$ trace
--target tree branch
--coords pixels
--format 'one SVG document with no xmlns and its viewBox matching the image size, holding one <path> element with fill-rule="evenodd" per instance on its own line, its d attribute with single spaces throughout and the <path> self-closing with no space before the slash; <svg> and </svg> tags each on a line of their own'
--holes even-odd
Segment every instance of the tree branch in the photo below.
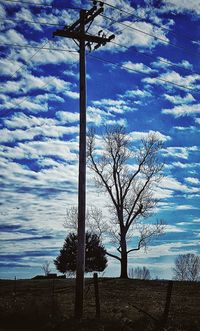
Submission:
<svg viewBox="0 0 200 331">
<path fill-rule="evenodd" d="M 121 258 L 117 256 L 106 251 L 106 253 L 107 255 L 116 259 L 120 261 L 121 261 Z"/>
</svg>

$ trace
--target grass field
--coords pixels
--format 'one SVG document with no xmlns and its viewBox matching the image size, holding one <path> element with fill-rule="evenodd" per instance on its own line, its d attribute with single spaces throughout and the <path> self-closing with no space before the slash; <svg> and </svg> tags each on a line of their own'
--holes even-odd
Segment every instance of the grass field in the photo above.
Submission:
<svg viewBox="0 0 200 331">
<path fill-rule="evenodd" d="M 90 330 L 113 331 L 122 330 L 127 331 L 131 330 L 136 331 L 161 331 L 161 323 L 166 306 L 166 298 L 168 286 L 168 282 L 159 280 L 151 281 L 146 281 L 129 279 L 125 280 L 114 278 L 99 278 L 100 309 L 101 313 L 100 318 L 95 318 L 95 304 L 93 279 L 86 279 L 84 309 L 84 319 L 76 322 L 73 318 L 75 279 L 68 279 L 21 280 L 14 281 L 4 280 L 0 280 L 0 318 L 1 322 L 0 331 L 7 330 L 59 330 L 78 330 L 85 331 Z M 173 282 L 168 318 L 164 330 L 173 331 L 200 331 L 200 283 L 184 282 Z"/>
</svg>

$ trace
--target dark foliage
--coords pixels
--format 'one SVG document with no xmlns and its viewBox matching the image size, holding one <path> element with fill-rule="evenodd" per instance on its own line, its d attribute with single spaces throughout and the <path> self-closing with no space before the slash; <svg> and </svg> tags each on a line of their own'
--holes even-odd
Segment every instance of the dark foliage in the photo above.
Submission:
<svg viewBox="0 0 200 331">
<path fill-rule="evenodd" d="M 85 272 L 99 271 L 103 271 L 107 266 L 107 258 L 105 257 L 106 251 L 100 240 L 100 238 L 95 234 L 86 231 L 86 241 L 85 264 Z M 60 251 L 59 255 L 54 262 L 58 271 L 62 273 L 71 272 L 76 272 L 76 264 L 77 244 L 78 242 L 77 235 L 71 232 L 66 238 L 63 247 Z"/>
</svg>

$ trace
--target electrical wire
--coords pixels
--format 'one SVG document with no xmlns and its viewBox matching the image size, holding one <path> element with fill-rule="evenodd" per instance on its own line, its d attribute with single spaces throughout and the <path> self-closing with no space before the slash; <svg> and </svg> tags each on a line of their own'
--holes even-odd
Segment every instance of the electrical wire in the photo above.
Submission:
<svg viewBox="0 0 200 331">
<path fill-rule="evenodd" d="M 45 47 L 48 43 L 50 41 L 46 41 L 48 42 L 44 42 L 46 43 L 34 53 L 27 61 L 28 62 L 37 54 L 44 48 L 42 47 Z M 18 67 L 18 69 L 9 77 L 11 78 L 19 71 L 24 67 L 24 64 Z"/>
<path fill-rule="evenodd" d="M 60 77 L 60 73 L 59 75 L 57 75 L 54 77 L 49 81 L 41 86 L 40 85 L 40 89 L 43 89 L 47 86 L 56 78 Z M 30 97 L 28 96 L 24 97 L 19 103 L 13 103 L 13 106 L 17 108 L 18 107 L 23 103 Z M 4 111 L 3 116 L 5 115 L 7 116 L 11 110 L 5 113 Z M 2 116 L 2 112 L 0 112 L 1 118 Z M 77 50 L 76 53 L 78 54 Z M 68 51 L 66 50 L 65 50 L 66 52 Z M 65 70 L 62 72 L 63 73 Z"/>
<path fill-rule="evenodd" d="M 152 25 L 153 26 L 158 27 L 163 30 L 165 30 L 171 33 L 172 35 L 177 36 L 177 34 L 171 31 L 171 29 L 164 27 L 163 26 L 163 25 L 153 22 L 150 20 L 137 14 L 137 15 L 133 12 L 129 12 L 123 9 L 117 7 L 106 2 L 102 1 L 101 1 L 103 4 L 107 6 L 117 10 L 121 12 L 126 14 L 127 17 L 132 16 L 133 16 L 139 20 L 142 21 L 146 21 Z M 190 41 L 192 42 L 192 38 L 185 35 L 184 34 L 184 38 L 186 38 Z"/>
<path fill-rule="evenodd" d="M 47 7 L 52 8 L 52 5 L 45 4 L 41 4 L 30 2 L 25 1 L 11 0 L 4 0 L 5 2 L 9 2 L 15 4 L 15 3 L 19 3 L 27 5 L 32 5 L 42 7 Z"/>
<path fill-rule="evenodd" d="M 29 46 L 28 45 L 25 47 L 26 46 L 16 45 L 16 47 L 25 48 L 31 48 L 35 49 L 35 48 L 38 50 L 26 61 L 28 62 L 41 51 L 44 50 L 57 51 L 61 51 L 61 49 L 51 48 L 44 47 L 50 42 L 48 41 L 41 47 L 34 46 L 36 47 Z M 22 70 L 25 64 L 22 64 L 24 65 L 18 67 L 18 69 L 8 78 L 11 79 L 18 71 Z M 77 53 L 77 50 L 65 49 L 62 50 L 62 51 L 74 53 Z M 13 46 L 15 46 L 14 44 Z M 1 86 L 0 88 L 1 90 Z"/>
<path fill-rule="evenodd" d="M 142 52 L 139 51 L 135 49 L 133 49 L 131 50 L 143 56 L 145 56 L 154 59 L 165 64 L 179 68 L 183 70 L 190 71 L 191 73 L 195 73 L 194 71 L 188 68 L 186 68 L 180 65 L 172 63 L 172 62 L 165 60 L 159 59 L 155 56 Z M 59 24 L 54 23 L 50 23 L 37 21 L 24 20 L 22 21 L 26 23 L 37 24 L 53 26 L 57 26 L 58 28 Z M 112 43 L 119 46 L 127 49 L 128 50 L 131 48 L 113 41 L 109 41 Z M 23 22 L 20 20 L 8 19 L 4 19 L 4 21 Z M 0 17 L 0 20 L 4 18 Z M 61 23 L 60 25 L 61 26 Z M 63 27 L 63 24 L 62 25 Z M 120 31 L 121 33 L 121 30 Z"/>
<path fill-rule="evenodd" d="M 52 5 L 44 4 L 40 4 L 26 1 L 10 0 L 4 0 L 5 2 L 9 2 L 14 4 L 18 4 L 19 2 L 19 4 L 28 5 L 39 7 L 56 8 Z M 67 9 L 78 10 L 82 9 L 81 7 L 67 6 L 64 7 Z"/>
<path fill-rule="evenodd" d="M 108 60 L 95 56 L 89 53 L 88 55 L 91 57 L 95 58 L 99 60 L 107 63 L 112 64 L 117 67 L 138 73 L 146 76 L 147 74 L 139 70 L 132 69 L 126 66 L 118 64 Z M 168 83 L 181 88 L 191 91 L 193 91 L 193 93 L 199 93 L 199 91 L 196 92 L 195 89 L 178 84 L 164 79 L 155 77 L 157 78 L 154 79 L 160 80 L 160 81 Z M 39 48 L 39 50 L 46 50 L 53 51 L 51 50 L 59 51 L 68 52 L 79 53 L 78 50 L 73 50 L 59 49 L 47 48 L 49 49 L 42 48 L 44 49 Z M 34 48 L 36 47 L 29 46 L 15 45 L 16 47 L 25 48 Z M 151 67 L 148 68 L 152 69 Z M 11 45 L 13 46 L 12 43 Z"/>
<path fill-rule="evenodd" d="M 143 34 L 146 35 L 150 36 L 155 39 L 162 41 L 162 42 L 167 44 L 178 49 L 184 50 L 185 51 L 189 53 L 191 53 L 192 52 L 190 52 L 186 49 L 183 47 L 177 45 L 166 40 L 162 38 L 149 33 L 142 30 L 134 27 L 130 25 L 128 25 L 122 22 L 120 22 L 110 17 L 106 16 L 102 14 L 99 15 L 102 16 L 104 18 L 114 22 L 115 23 L 119 24 L 125 27 L 133 30 Z M 195 55 L 194 54 L 194 53 L 191 54 Z"/>
<path fill-rule="evenodd" d="M 26 23 L 37 24 L 53 26 L 57 26 L 58 28 L 59 24 L 54 23 L 50 23 L 37 21 L 24 20 L 22 21 Z M 181 69 L 193 72 L 193 71 L 188 68 L 183 67 L 180 65 L 174 64 L 166 60 L 160 60 L 158 61 L 169 65 L 174 66 Z M 155 56 L 153 56 L 143 52 L 138 51 L 134 49 L 133 50 L 133 51 L 143 55 L 146 56 L 153 58 L 158 58 Z M 129 49 L 131 48 L 124 45 L 122 45 L 113 41 L 110 42 L 112 43 L 127 49 Z M 22 22 L 21 20 L 5 19 L 3 20 L 6 21 L 11 21 L 18 22 Z M 126 27 L 130 28 L 133 26 L 128 26 Z M 0 21 L 2 18 L 3 17 L 0 17 Z M 159 38 L 155 36 L 154 38 Z M 178 47 L 177 45 L 176 47 Z M 61 26 L 61 23 L 60 25 Z M 62 25 L 63 27 L 63 24 Z M 121 30 L 120 31 L 121 33 Z M 170 44 L 171 46 L 171 43 Z"/>
<path fill-rule="evenodd" d="M 98 60 L 106 63 L 111 64 L 116 67 L 117 67 L 130 71 L 138 73 L 146 76 L 146 73 L 143 72 L 135 69 L 131 69 L 131 68 L 124 65 L 121 65 L 113 62 L 109 60 L 104 59 L 93 55 L 89 53 L 87 55 Z M 152 78 L 163 82 L 168 83 L 174 86 L 184 89 L 188 90 L 193 93 L 198 93 L 200 92 L 199 90 L 195 91 L 195 89 L 178 84 L 162 78 L 154 77 L 150 77 Z"/>
<path fill-rule="evenodd" d="M 0 20 L 4 22 L 5 21 L 9 21 L 19 23 L 23 23 L 38 24 L 48 26 L 57 26 L 57 27 L 61 26 L 61 22 L 60 24 L 58 23 L 50 23 L 38 21 L 25 20 L 21 19 L 23 20 L 19 20 L 8 18 L 6 18 L 6 19 L 2 17 L 0 17 Z M 62 25 L 63 27 L 63 24 Z"/>
<path fill-rule="evenodd" d="M 194 71 L 188 68 L 184 67 L 181 65 L 173 63 L 167 60 L 165 60 L 158 58 L 155 56 L 142 52 L 132 48 L 131 51 L 132 51 L 141 55 L 144 56 L 154 59 L 155 59 L 159 62 L 169 65 L 173 67 L 177 67 L 176 68 L 191 72 L 191 73 L 195 74 L 199 74 L 198 72 L 194 72 Z M 110 42 L 117 45 L 118 46 L 125 48 L 129 50 L 130 50 L 130 47 L 128 47 L 124 45 L 122 45 L 111 40 Z M 150 68 L 152 69 L 151 66 Z"/>
<path fill-rule="evenodd" d="M 132 51 L 146 57 L 150 58 L 155 59 L 159 62 L 175 67 L 179 69 L 180 69 L 191 72 L 193 74 L 200 74 L 197 72 L 193 72 L 195 71 L 188 68 L 181 66 L 183 65 L 176 64 L 164 59 L 159 59 L 157 56 L 153 55 L 143 52 L 136 50 L 138 49 L 133 48 L 133 46 L 129 46 L 129 47 L 116 42 L 112 40 L 109 42 L 120 47 L 122 47 L 128 50 L 131 48 L 131 52 Z M 102 28 L 98 26 L 96 24 L 94 25 L 100 29 L 102 29 Z M 108 30 L 107 32 L 111 34 L 110 30 L 109 32 Z M 92 35 L 91 33 L 90 35 Z"/>
<path fill-rule="evenodd" d="M 38 46 L 21 45 L 15 44 L 4 43 L 0 43 L 0 47 L 1 45 L 4 46 L 20 48 L 27 48 L 43 50 L 55 51 L 59 51 L 75 53 L 80 52 L 77 50 L 61 48 L 44 47 L 44 45 L 42 48 Z"/>
<path fill-rule="evenodd" d="M 162 38 L 160 38 L 151 34 L 147 33 L 146 32 L 135 28 L 130 25 L 126 25 L 125 29 L 126 28 L 132 28 L 137 31 L 148 35 L 160 40 L 164 42 L 169 44 L 174 47 L 180 48 L 180 47 L 174 44 L 170 43 Z M 24 20 L 25 23 L 37 24 L 53 26 L 59 26 L 59 24 L 50 23 L 37 21 Z M 164 60 L 160 60 L 160 62 L 161 62 L 175 66 L 184 70 L 190 70 L 190 69 L 179 66 L 170 62 Z M 104 2 L 104 4 L 106 4 L 113 8 L 115 8 L 123 12 L 127 13 L 129 12 L 120 9 L 116 7 L 111 5 Z M 135 52 L 151 57 L 153 57 L 153 56 L 140 52 L 136 50 L 132 50 Z M 106 16 L 102 15 L 103 16 L 108 19 L 113 20 L 114 20 L 115 23 L 124 24 Z M 12 21 L 20 22 L 22 21 L 11 19 L 7 19 L 5 20 Z M 127 49 L 129 48 L 121 44 L 121 47 L 127 48 Z M 117 43 L 115 42 L 111 42 L 114 43 L 117 45 Z M 182 46 L 181 49 L 183 49 Z M 0 18 L 1 20 L 1 16 Z M 118 45 L 120 45 L 119 43 Z M 121 33 L 121 30 L 120 31 Z"/>
</svg>

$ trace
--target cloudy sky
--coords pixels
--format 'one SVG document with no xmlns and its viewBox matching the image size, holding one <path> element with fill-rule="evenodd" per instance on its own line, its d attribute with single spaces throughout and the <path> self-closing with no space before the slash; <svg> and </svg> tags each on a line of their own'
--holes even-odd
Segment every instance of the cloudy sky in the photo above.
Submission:
<svg viewBox="0 0 200 331">
<path fill-rule="evenodd" d="M 78 146 L 79 118 L 79 87 L 78 46 L 73 40 L 51 36 L 55 30 L 71 24 L 78 19 L 80 8 L 89 9 L 93 5 L 91 0 L 50 0 L 14 1 L 0 0 L 1 35 L 0 40 L 1 60 L 0 111 L 1 115 L 0 154 L 1 198 L 0 202 L 1 278 L 30 277 L 42 272 L 40 268 L 44 261 L 50 261 L 52 272 L 54 269 L 52 261 L 58 254 L 67 232 L 63 225 L 66 214 L 66 209 L 77 204 Z M 199 201 L 200 173 L 199 152 L 200 114 L 200 26 L 200 0 L 114 0 L 107 0 L 104 6 L 104 13 L 96 18 L 87 32 L 96 36 L 101 29 L 108 36 L 115 33 L 115 40 L 92 52 L 87 51 L 87 117 L 88 125 L 93 125 L 100 131 L 105 124 L 113 125 L 117 124 L 124 125 L 129 133 L 133 144 L 137 144 L 139 140 L 150 132 L 155 132 L 165 143 L 161 155 L 165 164 L 164 172 L 165 177 L 156 189 L 156 195 L 159 201 L 154 214 L 148 222 L 163 218 L 167 224 L 165 235 L 152 242 L 147 253 L 141 251 L 129 256 L 129 267 L 144 266 L 149 268 L 153 277 L 170 278 L 175 257 L 179 254 L 200 252 L 200 224 Z M 106 197 L 97 191 L 92 180 L 92 175 L 88 170 L 87 197 L 88 205 L 97 205 L 101 207 L 105 218 L 109 216 L 106 206 Z M 105 275 L 119 276 L 119 266 L 117 261 L 109 259 L 109 265 Z M 104 238 L 109 248 L 115 249 L 108 244 L 108 238 Z"/>
</svg>

